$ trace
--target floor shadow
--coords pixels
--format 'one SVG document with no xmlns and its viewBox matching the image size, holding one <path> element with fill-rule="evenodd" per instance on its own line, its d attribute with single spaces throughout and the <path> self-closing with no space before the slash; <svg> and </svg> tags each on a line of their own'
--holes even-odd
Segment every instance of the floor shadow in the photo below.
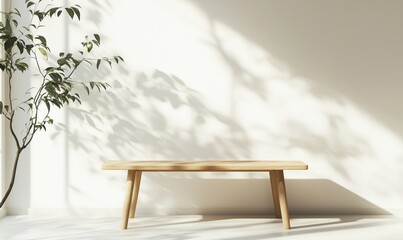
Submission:
<svg viewBox="0 0 403 240">
<path fill-rule="evenodd" d="M 316 233 L 330 232 L 348 230 L 366 228 L 384 226 L 398 224 L 398 223 L 389 222 L 385 223 L 381 223 L 377 222 L 373 223 L 362 223 L 358 222 L 353 224 L 347 224 L 357 221 L 357 220 L 352 219 L 347 221 L 341 220 L 334 223 L 328 224 L 324 224 L 325 227 L 322 227 L 318 229 L 300 229 L 296 228 L 297 231 L 291 231 L 280 233 L 259 234 L 248 236 L 248 240 L 249 239 L 253 240 L 268 239 L 276 237 L 281 237 L 285 238 L 287 237 L 303 235 L 307 234 Z M 236 240 L 242 240 L 246 238 L 241 237 L 239 238 L 230 238 Z"/>
<path fill-rule="evenodd" d="M 399 227 L 402 221 L 397 219 L 374 219 L 351 216 L 327 218 L 305 218 L 292 220 L 293 228 L 289 230 L 284 230 L 281 223 L 274 219 L 251 216 L 247 217 L 227 216 L 199 216 L 144 217 L 132 219 L 128 229 L 124 231 L 120 230 L 118 224 L 120 218 L 41 218 L 29 216 L 7 217 L 0 220 L 0 237 L 6 239 L 133 239 L 134 235 L 136 239 L 176 239 L 180 240 L 191 239 L 250 239 L 254 240 L 276 238 L 283 238 L 287 239 L 296 236 L 306 239 L 322 237 L 332 239 L 342 239 L 353 236 L 373 239 L 382 236 L 387 239 L 399 239 Z M 303 225 L 310 222 L 317 223 L 316 225 Z M 382 229 L 388 230 L 390 232 L 378 232 Z"/>
</svg>

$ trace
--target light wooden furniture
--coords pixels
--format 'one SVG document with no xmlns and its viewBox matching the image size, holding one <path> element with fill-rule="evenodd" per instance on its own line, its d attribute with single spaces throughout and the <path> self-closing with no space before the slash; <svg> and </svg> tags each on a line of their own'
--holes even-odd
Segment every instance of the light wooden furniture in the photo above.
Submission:
<svg viewBox="0 0 403 240">
<path fill-rule="evenodd" d="M 154 161 L 150 160 L 146 161 L 134 160 L 136 161 L 107 161 L 102 166 L 102 170 L 127 170 L 126 196 L 125 198 L 123 215 L 121 229 L 127 229 L 129 217 L 133 218 L 135 214 L 142 172 L 183 172 L 187 171 L 202 172 L 269 172 L 275 212 L 275 217 L 282 218 L 284 229 L 290 229 L 290 225 L 287 202 L 286 190 L 283 170 L 304 170 L 308 169 L 308 165 L 300 161 L 234 161 L 220 160 L 198 161 Z"/>
</svg>

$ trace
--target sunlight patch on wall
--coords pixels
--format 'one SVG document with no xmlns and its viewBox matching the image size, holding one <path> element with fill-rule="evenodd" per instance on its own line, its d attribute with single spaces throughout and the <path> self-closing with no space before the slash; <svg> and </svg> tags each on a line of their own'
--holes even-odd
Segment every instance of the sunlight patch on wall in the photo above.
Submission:
<svg viewBox="0 0 403 240">
<path fill-rule="evenodd" d="M 233 94 L 231 103 L 235 105 L 235 118 L 240 125 L 244 126 L 251 141 L 251 158 L 265 159 L 269 158 L 290 159 L 297 158 L 309 162 L 312 175 L 322 178 L 329 178 L 358 193 L 362 194 L 380 205 L 384 204 L 385 194 L 390 197 L 390 203 L 395 206 L 400 205 L 396 199 L 402 199 L 402 194 L 393 191 L 401 179 L 401 171 L 393 169 L 401 165 L 401 160 L 403 155 L 401 138 L 375 119 L 340 93 L 330 91 L 329 97 L 322 97 L 315 94 L 316 87 L 312 82 L 292 74 L 292 69 L 288 69 L 271 58 L 269 53 L 248 41 L 248 36 L 241 36 L 227 26 L 218 23 L 212 32 L 216 32 L 217 40 L 217 49 L 227 61 L 225 65 L 233 68 L 233 75 L 228 77 L 234 84 L 229 95 Z M 385 185 L 391 186 L 389 190 L 385 190 Z M 388 177 L 383 176 L 387 168 Z M 302 173 L 295 176 L 304 177 Z"/>
<path fill-rule="evenodd" d="M 111 4 L 106 1 L 99 1 L 103 21 L 91 23 L 85 27 L 72 25 L 70 39 L 93 27 L 108 36 L 102 44 L 125 58 L 125 64 L 111 70 L 103 67 L 100 74 L 94 75 L 90 69 L 82 69 L 81 76 L 86 79 L 108 81 L 113 86 L 107 93 L 97 94 L 87 99 L 81 107 L 72 106 L 68 112 L 70 121 L 67 137 L 71 161 L 70 168 L 74 175 L 69 181 L 73 204 L 90 206 L 94 199 L 108 191 L 117 193 L 116 184 L 123 179 L 117 175 L 106 175 L 98 168 L 103 161 L 109 159 L 278 159 L 286 160 L 301 159 L 310 165 L 310 171 L 286 173 L 290 179 L 329 179 L 382 207 L 402 207 L 403 192 L 396 192 L 402 179 L 403 140 L 380 122 L 341 93 L 331 89 L 326 89 L 326 94 L 317 94 L 319 79 L 307 79 L 294 73 L 292 67 L 272 56 L 269 49 L 261 46 L 254 41 L 252 36 L 246 36 L 224 22 L 211 18 L 199 8 L 187 1 L 140 1 L 118 0 Z M 121 198 L 115 199 L 110 195 L 97 201 L 98 206 L 120 203 Z M 257 174 L 245 175 L 241 173 L 233 178 L 251 177 L 256 178 L 268 177 Z M 108 189 L 91 189 L 92 185 L 101 184 Z M 151 196 L 160 197 L 164 191 Z M 67 131 L 60 126 L 59 131 Z M 149 202 L 150 196 L 144 196 Z M 90 2 L 82 4 L 91 6 Z"/>
<path fill-rule="evenodd" d="M 147 156 L 153 158 L 207 158 L 211 157 L 265 159 L 301 159 L 311 164 L 309 173 L 289 173 L 295 177 L 308 177 L 312 176 L 331 179 L 380 203 L 380 198 L 373 194 L 374 189 L 382 192 L 383 186 L 373 179 L 383 174 L 378 165 L 380 161 L 388 170 L 399 162 L 401 140 L 379 123 L 337 92 L 330 92 L 328 97 L 315 96 L 316 87 L 312 82 L 294 75 L 291 68 L 272 57 L 268 51 L 255 44 L 249 36 L 244 36 L 222 22 L 210 19 L 194 6 L 184 1 L 174 1 L 169 4 L 160 1 L 132 2 L 129 9 L 124 1 L 113 9 L 121 16 L 105 23 L 105 27 L 119 36 L 118 51 L 126 53 L 126 61 L 130 72 L 127 83 L 134 93 L 139 108 L 125 114 L 124 119 L 130 122 L 130 115 L 142 124 L 141 130 L 123 137 L 123 142 L 136 142 L 139 157 Z M 133 151 L 120 149 L 118 155 L 124 156 Z M 394 170 L 389 174 L 393 179 L 400 178 Z M 142 69 L 145 74 L 139 77 L 132 76 Z M 122 114 L 117 112 L 115 117 L 122 118 Z M 119 28 L 113 28 L 119 23 L 124 25 Z M 140 133 L 144 136 L 133 141 Z M 131 83 L 135 77 L 136 86 Z M 153 68 L 162 74 L 154 73 Z M 110 130 L 116 131 L 119 125 Z"/>
</svg>

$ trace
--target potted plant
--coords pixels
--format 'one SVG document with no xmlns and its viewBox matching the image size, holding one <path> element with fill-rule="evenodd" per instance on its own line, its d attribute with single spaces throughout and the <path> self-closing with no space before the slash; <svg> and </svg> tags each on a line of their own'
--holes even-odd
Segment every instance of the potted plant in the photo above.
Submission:
<svg viewBox="0 0 403 240">
<path fill-rule="evenodd" d="M 5 84 L 8 88 L 8 95 L 6 101 L 0 101 L 0 113 L 7 121 L 7 125 L 16 146 L 16 153 L 11 178 L 7 190 L 0 203 L 0 208 L 2 208 L 13 188 L 21 153 L 29 146 L 37 132 L 42 130 L 46 131 L 48 125 L 54 124 L 51 114 L 53 108 L 62 108 L 72 102 L 81 103 L 81 94 L 83 88 L 88 94 L 95 90 L 100 91 L 105 90 L 110 86 L 104 82 L 85 82 L 75 79 L 76 70 L 83 65 L 93 65 L 97 71 L 103 61 L 111 65 L 123 61 L 121 56 L 94 58 L 88 55 L 94 47 L 100 47 L 101 39 L 97 33 L 87 37 L 81 43 L 83 50 L 76 52 L 60 52 L 50 61 L 51 49 L 46 37 L 39 34 L 42 28 L 47 28 L 43 24 L 45 19 L 58 18 L 66 13 L 71 19 L 80 20 L 81 14 L 79 5 L 65 6 L 57 6 L 50 2 L 40 0 L 36 2 L 25 0 L 24 9 L 14 8 L 1 13 L 2 17 L 0 24 L 0 42 L 2 53 L 0 60 L 0 66 Z M 36 83 L 35 87 L 30 88 L 28 92 L 22 96 L 14 96 L 13 86 L 24 78 L 28 73 Z M 17 131 L 16 120 L 24 122 L 22 131 Z M 31 20 L 25 25 L 22 20 L 22 16 Z"/>
</svg>

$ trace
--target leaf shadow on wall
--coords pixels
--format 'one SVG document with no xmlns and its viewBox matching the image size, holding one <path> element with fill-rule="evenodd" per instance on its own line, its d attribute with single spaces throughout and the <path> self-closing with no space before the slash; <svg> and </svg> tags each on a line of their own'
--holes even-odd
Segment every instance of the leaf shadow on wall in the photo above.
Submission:
<svg viewBox="0 0 403 240">
<path fill-rule="evenodd" d="M 89 172 L 95 175 L 101 175 L 99 168 L 103 161 L 109 159 L 104 155 L 106 146 L 118 159 L 133 159 L 128 153 L 127 148 L 140 151 L 146 149 L 152 152 L 156 152 L 164 159 L 221 159 L 230 157 L 234 159 L 248 158 L 250 153 L 248 147 L 250 139 L 239 124 L 207 108 L 199 99 L 198 93 L 194 90 L 187 87 L 184 81 L 175 76 L 167 74 L 159 70 L 155 70 L 152 74 L 140 73 L 127 85 L 123 81 L 113 80 L 111 84 L 113 88 L 107 92 L 94 95 L 84 101 L 88 106 L 73 108 L 69 108 L 71 121 L 80 123 L 79 127 L 59 125 L 59 129 L 53 137 L 57 137 L 60 133 L 67 132 L 67 139 L 72 149 L 86 153 L 92 157 L 84 162 Z M 241 214 L 267 214 L 270 207 L 270 195 L 267 202 L 263 201 L 269 196 L 261 196 L 261 189 L 269 190 L 267 179 L 206 179 L 196 174 L 187 174 L 176 176 L 169 173 L 145 174 L 146 178 L 142 183 L 148 186 L 155 185 L 160 191 L 156 191 L 152 187 L 142 188 L 139 203 L 139 213 L 142 214 L 141 205 L 153 200 L 153 206 L 165 208 L 177 204 L 178 200 L 173 196 L 181 196 L 182 205 L 191 206 L 187 209 L 176 209 L 172 214 L 186 214 L 193 207 L 198 214 L 203 214 L 235 212 Z M 320 189 L 326 189 L 338 196 L 343 195 L 352 209 L 356 206 L 363 207 L 358 214 L 389 214 L 355 194 L 335 184 L 325 184 L 330 180 L 287 180 L 289 195 L 299 201 L 309 203 L 312 199 L 301 200 L 301 196 L 317 196 L 313 193 Z M 154 105 L 143 105 L 142 98 L 155 104 L 164 104 L 176 112 L 182 107 L 191 109 L 193 120 L 190 128 L 172 128 L 164 113 Z M 231 134 L 215 136 L 212 141 L 206 144 L 198 141 L 197 137 L 201 135 L 201 127 L 210 118 L 216 119 L 226 126 Z M 227 203 L 229 201 L 215 198 L 226 198 L 230 196 L 239 200 L 246 196 L 255 196 L 258 205 L 264 202 L 264 206 L 256 211 L 256 207 L 250 209 L 244 208 L 236 200 L 232 209 L 228 209 L 219 203 Z M 323 144 L 313 136 L 311 141 L 294 142 L 290 144 L 300 144 L 307 148 L 315 148 L 326 149 Z M 84 78 L 89 78 L 92 73 L 91 69 L 87 69 L 81 73 Z M 107 76 L 111 73 L 104 69 L 99 75 Z M 344 154 L 359 154 L 355 148 Z M 107 177 L 114 182 L 120 182 L 117 177 Z M 297 206 L 297 212 L 307 208 L 305 206 Z M 187 194 L 192 189 L 199 189 L 195 194 Z M 260 177 L 252 173 L 246 173 L 251 178 Z M 212 193 L 216 193 L 214 197 L 201 198 Z M 82 132 L 83 127 L 88 130 L 92 128 L 96 132 L 88 131 Z M 327 208 L 334 206 L 327 200 Z M 78 187 L 69 185 L 70 191 Z M 164 193 L 164 199 L 157 194 Z M 216 173 L 216 175 L 226 175 L 226 173 Z M 238 189 L 230 189 L 235 184 Z M 320 202 L 320 195 L 315 200 Z M 153 199 L 159 199 L 157 204 Z M 339 215 L 342 210 L 338 209 Z M 130 115 L 136 113 L 141 115 Z M 212 200 L 215 206 L 211 205 Z"/>
<path fill-rule="evenodd" d="M 129 67 L 119 66 L 119 71 L 127 77 L 126 80 L 112 80 L 113 90 L 106 93 L 93 95 L 84 108 L 70 108 L 69 113 L 72 121 L 82 122 L 79 129 L 72 126 L 61 126 L 67 133 L 67 139 L 72 148 L 92 156 L 86 164 L 90 172 L 99 174 L 98 166 L 110 156 L 122 159 L 133 158 L 133 156 L 155 156 L 166 159 L 229 159 L 249 158 L 254 155 L 250 150 L 255 141 L 248 136 L 246 128 L 233 117 L 237 109 L 237 97 L 235 90 L 231 92 L 232 104 L 232 116 L 225 116 L 210 109 L 205 105 L 196 91 L 187 87 L 185 81 L 169 73 L 157 70 L 152 73 L 134 73 Z M 355 52 L 357 45 L 353 44 L 350 49 L 342 51 L 335 50 L 330 47 L 335 43 L 327 44 L 317 34 L 302 32 L 303 26 L 312 14 L 321 12 L 314 9 L 299 8 L 285 1 L 255 1 L 251 2 L 239 1 L 228 3 L 224 1 L 193 1 L 209 16 L 212 40 L 209 44 L 220 54 L 232 71 L 234 78 L 234 89 L 245 89 L 266 103 L 270 102 L 270 79 L 263 79 L 242 66 L 241 61 L 226 50 L 216 32 L 215 23 L 221 21 L 235 29 L 244 36 L 252 40 L 272 54 L 273 58 L 283 61 L 291 66 L 294 75 L 307 77 L 310 88 L 309 93 L 319 100 L 332 101 L 344 106 L 343 98 L 347 97 L 389 127 L 400 132 L 388 119 L 392 111 L 371 103 L 370 92 L 375 90 L 371 87 L 362 90 L 362 86 L 369 82 L 378 89 L 384 86 L 379 83 L 379 75 L 361 74 L 363 69 L 376 69 L 375 65 L 363 66 L 359 65 L 360 54 L 353 55 L 354 65 L 343 64 L 346 52 Z M 285 139 L 287 144 L 271 142 L 281 148 L 303 150 L 319 156 L 336 170 L 345 179 L 351 178 L 353 174 L 345 165 L 349 158 L 359 157 L 371 150 L 368 140 L 359 135 L 349 134 L 351 141 L 346 142 L 342 134 L 335 138 L 329 138 L 329 134 L 336 135 L 346 130 L 344 115 L 325 112 L 325 116 L 329 123 L 335 126 L 331 133 L 318 134 L 306 124 L 289 118 L 281 127 L 287 131 L 280 134 L 264 128 L 260 129 L 272 138 Z M 171 113 L 183 114 L 184 109 L 191 114 L 184 114 L 191 119 L 191 124 L 186 127 L 176 125 Z M 81 72 L 83 79 L 104 79 L 112 74 L 106 70 L 94 76 L 93 72 L 88 69 Z M 206 134 L 204 126 L 212 122 L 226 129 L 225 134 L 219 132 Z M 399 84 L 394 83 L 391 96 L 396 97 Z M 389 105 L 393 102 L 388 100 L 381 99 L 382 104 Z M 383 189 L 382 183 L 374 188 L 378 192 Z M 380 172 L 368 172 L 377 178 Z M 209 139 L 199 139 L 204 135 L 209 135 Z M 298 9 L 305 9 L 302 17 Z M 84 134 L 80 133 L 83 127 L 87 130 Z M 368 52 L 368 46 L 361 51 Z M 386 85 L 386 91 L 392 90 Z M 341 70 L 340 66 L 349 67 Z M 287 77 L 282 81 L 290 81 Z M 314 24 L 309 30 L 315 29 Z M 180 116 L 176 120 L 181 121 Z"/>
<path fill-rule="evenodd" d="M 248 157 L 248 138 L 241 126 L 234 121 L 207 108 L 200 100 L 196 91 L 187 87 L 182 80 L 172 75 L 167 74 L 156 69 L 151 77 L 140 73 L 133 82 L 133 86 L 123 86 L 117 79 L 112 82 L 113 87 L 118 93 L 114 91 L 98 94 L 88 99 L 89 110 L 70 108 L 69 112 L 73 117 L 86 122 L 95 129 L 101 130 L 95 122 L 112 121 L 106 139 L 97 140 L 107 140 L 107 144 L 118 157 L 125 158 L 124 153 L 128 148 L 139 149 L 145 148 L 158 154 L 161 158 L 172 159 L 198 159 L 207 158 L 214 159 Z M 141 103 L 136 102 L 140 94 L 151 102 L 155 101 L 169 106 L 173 109 L 188 108 L 192 111 L 190 115 L 193 119 L 189 127 L 182 129 L 171 129 L 162 111 L 155 106 L 149 105 L 146 110 Z M 198 132 L 208 118 L 212 118 L 224 125 L 232 136 L 213 136 L 211 142 L 202 143 L 198 139 Z M 75 137 L 74 133 L 72 133 L 70 140 L 74 147 L 87 152 L 93 150 L 80 142 L 80 138 Z M 131 112 L 141 114 L 136 118 L 130 116 Z M 95 143 L 102 144 L 94 139 Z M 138 120 L 143 117 L 146 120 Z"/>
<path fill-rule="evenodd" d="M 368 190 L 382 196 L 392 198 L 403 198 L 396 190 L 396 183 L 402 180 L 402 154 L 397 146 L 394 150 L 394 157 L 385 156 L 385 146 L 380 146 L 376 134 L 369 134 L 376 129 L 367 129 L 365 133 L 350 129 L 352 122 L 356 121 L 350 110 L 354 107 L 369 117 L 370 121 L 379 123 L 386 133 L 382 137 L 396 135 L 400 146 L 403 138 L 403 112 L 398 110 L 395 104 L 402 101 L 403 73 L 399 64 L 403 62 L 403 34 L 398 23 L 402 21 L 402 16 L 397 9 L 403 8 L 403 2 L 393 1 L 387 7 L 380 2 L 374 2 L 363 5 L 361 1 L 355 2 L 320 1 L 314 0 L 301 2 L 289 1 L 269 1 L 261 0 L 247 1 L 237 0 L 230 3 L 223 1 L 195 1 L 191 1 L 210 19 L 211 34 L 214 41 L 209 44 L 217 49 L 224 59 L 229 59 L 228 64 L 235 73 L 247 71 L 240 63 L 241 59 L 231 58 L 231 53 L 224 49 L 216 33 L 217 25 L 225 25 L 268 52 L 267 61 L 273 63 L 285 63 L 290 76 L 283 78 L 272 76 L 290 85 L 295 84 L 294 79 L 303 78 L 305 86 L 301 99 L 283 99 L 287 102 L 301 102 L 314 99 L 322 113 L 318 117 L 325 118 L 329 127 L 327 131 L 320 132 L 313 121 L 300 121 L 310 114 L 310 109 L 302 109 L 301 114 L 287 118 L 280 127 L 284 130 L 280 134 L 272 129 L 261 128 L 268 136 L 280 140 L 271 144 L 290 151 L 304 151 L 315 156 L 334 170 L 339 178 L 365 186 Z M 252 84 L 246 84 L 245 78 L 233 78 L 239 88 L 248 88 L 260 97 L 261 85 L 266 85 L 266 96 L 260 99 L 269 103 L 273 93 L 270 88 L 274 79 L 268 78 L 263 81 L 256 81 Z M 352 161 L 358 161 L 368 168 L 357 170 L 356 164 Z M 382 183 L 372 179 L 384 179 Z M 336 110 L 332 112 L 332 106 L 337 106 Z M 369 123 L 363 122 L 357 125 L 364 125 Z M 386 179 L 385 172 L 390 174 Z M 385 185 L 391 187 L 385 190 Z"/>
<path fill-rule="evenodd" d="M 341 104 L 347 104 L 343 99 L 348 99 L 401 137 L 403 133 L 402 121 L 403 113 L 396 108 L 396 103 L 402 102 L 403 73 L 399 64 L 403 61 L 403 34 L 398 23 L 403 18 L 397 9 L 403 8 L 403 3 L 399 1 L 392 1 L 390 5 L 386 6 L 379 2 L 363 6 L 358 2 L 335 2 L 311 0 L 305 2 L 256 0 L 249 2 L 238 0 L 228 3 L 224 1 L 193 1 L 209 18 L 211 23 L 211 34 L 215 40 L 214 46 L 235 72 L 243 73 L 249 71 L 242 68 L 237 59 L 231 58 L 231 54 L 223 49 L 218 38 L 215 33 L 215 24 L 220 22 L 229 26 L 267 51 L 270 62 L 281 62 L 286 63 L 292 75 L 283 81 L 290 81 L 294 77 L 302 76 L 309 85 L 309 92 L 318 99 L 325 101 L 329 100 Z M 250 86 L 251 91 L 259 95 L 265 95 L 269 89 L 261 93 L 262 88 L 270 79 L 257 79 L 255 84 L 248 84 L 244 79 L 240 85 L 245 87 Z M 329 121 L 343 120 L 346 116 L 329 116 Z"/>
<path fill-rule="evenodd" d="M 360 1 L 356 2 L 338 2 L 311 0 L 303 2 L 254 0 L 250 2 L 235 0 L 230 4 L 224 1 L 191 1 L 206 14 L 213 23 L 222 22 L 265 49 L 271 54 L 272 58 L 287 64 L 294 75 L 305 77 L 311 83 L 312 91 L 318 97 L 340 100 L 338 97 L 347 97 L 397 132 L 403 135 L 403 128 L 400 123 L 403 118 L 403 111 L 396 111 L 396 103 L 401 101 L 401 90 L 403 73 L 400 69 L 403 50 L 403 34 L 398 23 L 403 19 L 399 11 L 403 5 L 402 1 L 393 1 L 386 6 L 380 2 L 362 5 Z M 257 91 L 259 86 L 255 85 L 252 90 Z"/>
<path fill-rule="evenodd" d="M 103 93 L 94 93 L 90 97 L 83 99 L 83 105 L 76 107 L 71 106 L 68 111 L 71 124 L 57 124 L 57 129 L 52 138 L 57 138 L 60 134 L 65 133 L 70 149 L 88 154 L 92 157 L 85 162 L 89 172 L 99 175 L 100 171 L 99 167 L 104 160 L 117 159 L 137 159 L 141 158 L 190 160 L 197 159 L 246 159 L 250 157 L 248 135 L 237 122 L 208 108 L 200 99 L 199 94 L 194 90 L 187 87 L 184 81 L 177 77 L 159 70 L 154 70 L 151 74 L 141 73 L 128 80 L 116 80 L 111 81 L 112 88 Z M 94 74 L 90 67 L 80 72 L 80 79 L 104 78 L 112 73 L 106 68 L 102 68 L 100 73 Z M 225 129 L 226 134 L 212 132 L 208 139 L 200 139 L 207 123 L 212 121 Z M 175 112 L 185 110 L 184 118 L 189 118 L 188 124 L 184 127 L 176 124 L 172 125 L 172 121 L 181 121 L 182 116 L 175 116 Z M 174 117 L 168 120 L 162 109 L 169 108 Z M 119 66 L 119 72 L 129 73 L 124 66 Z M 118 180 L 113 176 L 110 180 Z"/>
</svg>

